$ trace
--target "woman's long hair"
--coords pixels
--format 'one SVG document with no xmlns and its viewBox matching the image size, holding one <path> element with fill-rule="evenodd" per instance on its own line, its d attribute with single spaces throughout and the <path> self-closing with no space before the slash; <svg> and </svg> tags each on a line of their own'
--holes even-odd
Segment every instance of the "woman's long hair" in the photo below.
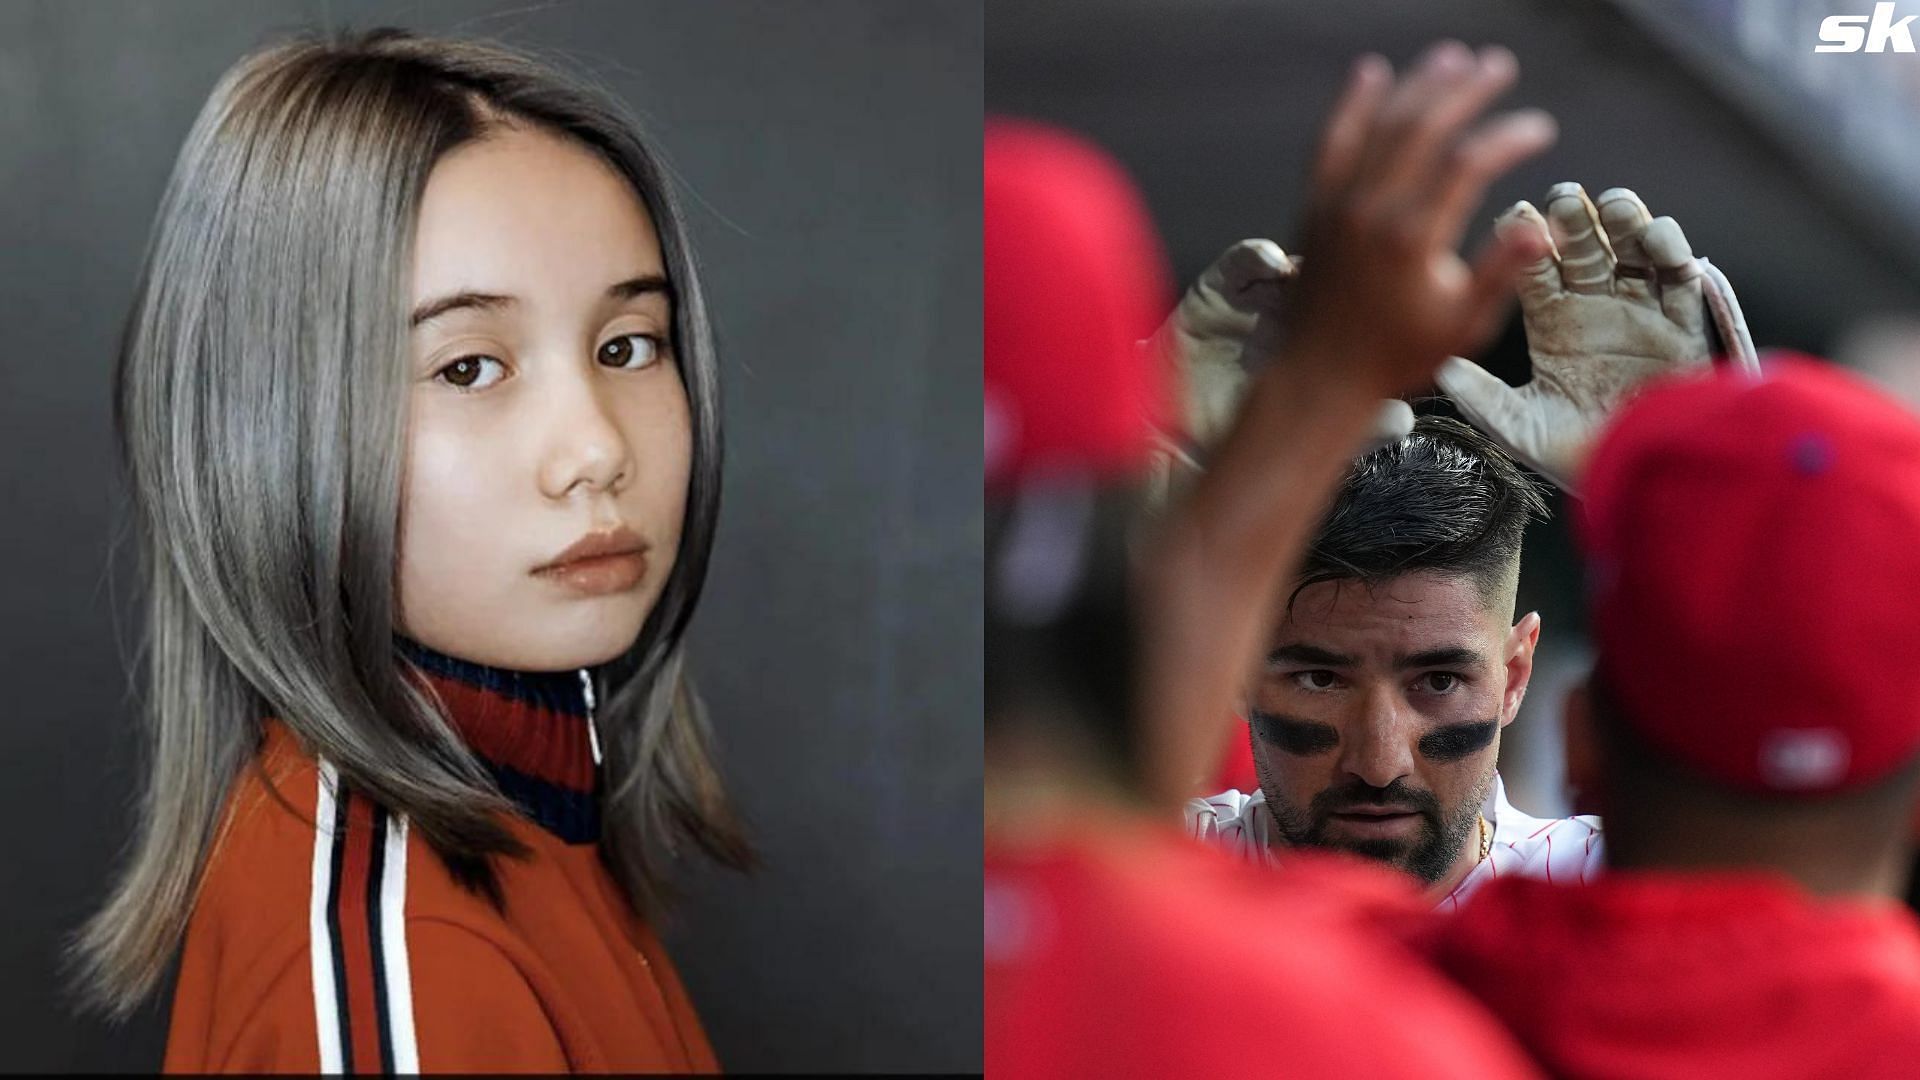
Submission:
<svg viewBox="0 0 1920 1080">
<path fill-rule="evenodd" d="M 666 865 L 688 846 L 736 868 L 752 860 L 717 777 L 704 716 L 682 676 L 682 636 L 702 588 L 717 517 L 721 469 L 717 372 L 710 330 L 682 213 L 634 121 L 608 96 L 510 49 L 384 31 L 268 47 L 239 62 L 217 85 L 189 135 L 164 196 L 116 369 L 116 423 L 139 526 L 148 595 L 144 647 L 149 765 L 133 849 L 107 903 L 76 936 L 73 956 L 88 1000 L 122 1016 L 151 992 L 183 936 L 229 788 L 260 746 L 261 717 L 277 716 L 355 788 L 404 816 L 466 884 L 498 898 L 492 858 L 525 853 L 498 815 L 509 805 L 395 651 L 396 555 L 404 439 L 409 274 L 419 203 L 430 171 L 444 155 L 506 121 L 563 133 L 596 152 L 628 179 L 655 222 L 674 294 L 674 345 L 692 412 L 692 470 L 678 561 L 633 648 L 596 671 L 605 767 L 603 854 L 638 909 L 649 912 L 666 896 Z"/>
</svg>

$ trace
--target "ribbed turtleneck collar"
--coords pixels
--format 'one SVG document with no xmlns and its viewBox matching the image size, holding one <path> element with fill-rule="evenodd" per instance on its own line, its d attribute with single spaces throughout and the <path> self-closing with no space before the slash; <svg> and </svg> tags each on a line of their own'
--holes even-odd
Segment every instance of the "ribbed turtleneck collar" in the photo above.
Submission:
<svg viewBox="0 0 1920 1080">
<path fill-rule="evenodd" d="M 593 843 L 599 838 L 598 773 L 590 730 L 590 694 L 581 672 L 531 673 L 488 667 L 448 656 L 406 639 L 398 639 L 402 654 L 421 670 L 441 698 L 461 736 L 491 772 L 504 794 L 530 819 L 568 843 Z"/>
</svg>

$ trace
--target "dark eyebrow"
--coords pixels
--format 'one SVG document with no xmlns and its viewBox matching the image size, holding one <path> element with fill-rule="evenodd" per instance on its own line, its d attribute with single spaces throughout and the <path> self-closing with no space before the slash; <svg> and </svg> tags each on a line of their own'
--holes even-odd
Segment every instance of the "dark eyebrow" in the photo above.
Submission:
<svg viewBox="0 0 1920 1080">
<path fill-rule="evenodd" d="M 1426 650 L 1399 658 L 1394 666 L 1399 670 L 1433 667 L 1472 667 L 1481 665 L 1484 660 L 1483 654 L 1476 650 L 1462 646 L 1453 646 Z"/>
<path fill-rule="evenodd" d="M 627 300 L 651 293 L 662 293 L 672 297 L 669 283 L 663 275 L 650 274 L 632 278 L 609 287 L 606 294 L 609 299 Z"/>
<path fill-rule="evenodd" d="M 468 291 L 439 298 L 422 304 L 415 309 L 410 318 L 410 328 L 414 328 L 430 320 L 457 309 L 493 309 L 515 303 L 516 299 L 510 296 L 480 293 Z"/>
<path fill-rule="evenodd" d="M 516 303 L 518 298 L 506 295 L 466 291 L 423 303 L 412 312 L 409 325 L 415 327 L 454 310 L 463 309 L 489 310 Z M 634 277 L 614 284 L 607 289 L 605 295 L 608 299 L 627 300 L 654 293 L 670 294 L 669 283 L 663 275 L 649 274 Z"/>
<path fill-rule="evenodd" d="M 1273 650 L 1268 657 L 1268 663 L 1293 663 L 1331 667 L 1352 667 L 1358 663 L 1355 658 L 1316 646 L 1296 643 L 1283 646 Z"/>
</svg>

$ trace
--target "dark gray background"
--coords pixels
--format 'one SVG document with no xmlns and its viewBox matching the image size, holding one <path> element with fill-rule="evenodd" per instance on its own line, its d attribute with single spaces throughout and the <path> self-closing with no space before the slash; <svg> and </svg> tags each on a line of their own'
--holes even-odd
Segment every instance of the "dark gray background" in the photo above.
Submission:
<svg viewBox="0 0 1920 1080">
<path fill-rule="evenodd" d="M 123 654 L 127 584 L 106 570 L 121 507 L 109 426 L 110 363 L 149 224 L 180 141 L 219 73 L 278 31 L 382 24 L 486 36 L 563 52 L 598 74 L 639 111 L 686 187 L 722 348 L 729 442 L 722 530 L 691 653 L 717 722 L 728 773 L 768 863 L 753 880 L 702 873 L 668 938 L 724 1065 L 733 1069 L 979 1069 L 980 1047 L 979 183 L 982 23 L 977 2 L 627 3 L 122 2 L 0 0 L 0 474 L 0 675 L 8 689 L 0 746 L 0 811 L 8 852 L 0 876 L 0 1060 L 14 1069 L 155 1069 L 164 1039 L 164 1003 L 119 1031 L 73 1017 L 54 977 L 57 943 L 101 898 L 116 851 L 127 835 L 135 766 Z"/>
<path fill-rule="evenodd" d="M 1498 211 L 1522 197 L 1538 203 L 1552 182 L 1577 180 L 1594 196 L 1613 185 L 1635 188 L 1655 215 L 1673 215 L 1696 249 L 1728 273 L 1759 345 L 1848 354 L 1849 335 L 1878 317 L 1920 314 L 1920 222 L 1838 153 L 1839 141 L 1794 111 L 1785 73 L 1739 59 L 1725 27 L 1648 17 L 1672 7 L 1666 0 L 1106 0 L 987 0 L 987 112 L 1039 118 L 1082 132 L 1111 150 L 1139 184 L 1163 235 L 1178 281 L 1191 282 L 1229 243 L 1262 235 L 1291 246 L 1316 138 L 1354 57 L 1375 50 L 1403 69 L 1426 44 L 1444 37 L 1509 46 L 1519 58 L 1522 77 L 1505 102 L 1544 107 L 1561 123 L 1558 145 L 1493 186 L 1467 244 L 1477 246 Z M 1528 531 L 1519 602 L 1544 617 L 1535 678 L 1518 722 L 1503 735 L 1500 766 L 1516 805 L 1533 814 L 1562 813 L 1559 718 L 1565 687 L 1587 664 L 1579 566 L 1565 527 L 1568 503 L 1555 493 L 1552 521 Z M 1529 364 L 1517 318 L 1480 361 L 1515 385 L 1528 381 Z M 1811 62 L 1819 9 L 1846 13 L 1855 7 L 1801 3 L 1810 20 L 1798 45 Z M 1920 331 L 1909 326 L 1903 339 L 1909 371 L 1920 372 Z M 1838 67 L 1879 59 L 1831 55 L 1818 60 Z M 1716 7 L 1735 16 L 1742 0 L 1727 0 Z"/>
</svg>

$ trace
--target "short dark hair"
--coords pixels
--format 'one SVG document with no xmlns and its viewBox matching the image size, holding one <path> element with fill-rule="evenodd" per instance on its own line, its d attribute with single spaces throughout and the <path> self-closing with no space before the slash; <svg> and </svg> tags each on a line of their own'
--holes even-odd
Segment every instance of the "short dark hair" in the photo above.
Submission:
<svg viewBox="0 0 1920 1080">
<path fill-rule="evenodd" d="M 1470 426 L 1451 418 L 1429 415 L 1417 420 L 1410 436 L 1361 456 L 1350 468 L 1310 544 L 1293 596 L 1314 583 L 1352 579 L 1372 584 L 1419 570 L 1472 576 L 1490 601 L 1513 570 L 1527 523 L 1548 517 L 1542 487 L 1489 439 Z"/>
</svg>

